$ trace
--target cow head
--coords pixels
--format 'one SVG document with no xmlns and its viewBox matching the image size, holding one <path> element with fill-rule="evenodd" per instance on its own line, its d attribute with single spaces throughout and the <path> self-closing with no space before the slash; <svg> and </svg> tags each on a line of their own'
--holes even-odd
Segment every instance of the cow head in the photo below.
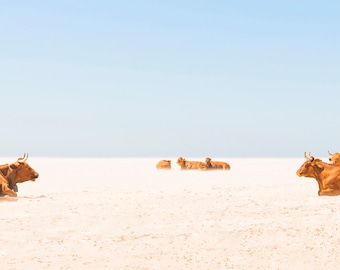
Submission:
<svg viewBox="0 0 340 270">
<path fill-rule="evenodd" d="M 306 160 L 296 172 L 296 174 L 300 177 L 304 176 L 305 177 L 310 177 L 314 178 L 315 176 L 316 169 L 321 170 L 323 170 L 322 162 L 320 159 L 316 159 L 312 156 L 311 156 L 309 152 L 309 156 L 306 155 L 306 151 L 303 156 L 307 159 Z"/>
<path fill-rule="evenodd" d="M 328 150 L 328 154 L 332 157 L 328 158 L 330 159 L 328 160 L 334 164 L 340 164 L 340 153 L 338 152 L 337 152 L 333 154 L 331 154 Z"/>
<path fill-rule="evenodd" d="M 205 160 L 205 164 L 206 163 L 208 167 L 211 167 L 211 158 L 207 157 Z"/>
<path fill-rule="evenodd" d="M 184 158 L 180 157 L 179 157 L 177 161 L 177 163 L 181 168 L 185 168 L 186 164 L 186 160 Z"/>
<path fill-rule="evenodd" d="M 10 170 L 9 174 L 9 178 L 15 183 L 21 183 L 27 181 L 35 181 L 39 176 L 39 174 L 32 168 L 26 162 L 28 155 L 26 154 L 25 153 L 23 158 L 18 158 L 17 161 L 9 165 Z"/>
</svg>

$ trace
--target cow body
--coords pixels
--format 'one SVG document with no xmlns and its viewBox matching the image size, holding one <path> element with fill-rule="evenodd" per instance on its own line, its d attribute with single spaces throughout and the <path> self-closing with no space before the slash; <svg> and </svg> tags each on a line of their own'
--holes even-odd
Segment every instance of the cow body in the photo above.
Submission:
<svg viewBox="0 0 340 270">
<path fill-rule="evenodd" d="M 156 166 L 157 169 L 171 169 L 171 160 L 162 160 L 158 162 Z"/>
<path fill-rule="evenodd" d="M 19 159 L 15 162 L 11 164 L 0 165 L 0 180 L 2 195 L 17 196 L 16 192 L 18 191 L 17 187 L 17 183 L 20 183 L 28 181 L 34 181 L 40 176 L 37 172 L 26 163 L 28 156 L 24 155 L 24 157 Z"/>
<path fill-rule="evenodd" d="M 309 155 L 308 159 L 305 154 L 305 158 L 307 158 L 307 161 L 305 161 L 297 171 L 296 174 L 300 177 L 304 176 L 305 177 L 313 178 L 317 181 L 319 188 L 318 195 L 323 196 L 328 195 L 326 196 L 331 196 L 340 195 L 340 164 L 330 164 L 323 162 L 319 159 L 313 159 L 315 158 Z"/>
<path fill-rule="evenodd" d="M 210 160 L 212 159 L 207 157 L 205 161 L 206 165 L 207 163 L 207 168 L 210 169 L 217 169 L 226 170 L 230 170 L 230 165 L 228 163 L 219 161 L 212 161 Z"/>
<path fill-rule="evenodd" d="M 177 161 L 177 163 L 181 168 L 183 170 L 206 170 L 207 168 L 207 167 L 206 163 L 198 161 L 187 161 L 185 158 L 179 157 Z"/>
<path fill-rule="evenodd" d="M 6 178 L 0 173 L 0 196 L 3 195 L 7 195 L 12 197 L 16 197 L 17 195 L 17 193 L 11 188 Z"/>
</svg>

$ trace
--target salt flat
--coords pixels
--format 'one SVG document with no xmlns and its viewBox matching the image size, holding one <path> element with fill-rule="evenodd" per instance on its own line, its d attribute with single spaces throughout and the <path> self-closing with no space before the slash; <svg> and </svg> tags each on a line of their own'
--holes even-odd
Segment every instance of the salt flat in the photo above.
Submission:
<svg viewBox="0 0 340 270">
<path fill-rule="evenodd" d="M 155 168 L 157 161 L 164 158 L 38 158 L 30 157 L 27 162 L 41 174 L 37 181 L 19 184 L 18 198 L 4 198 L 0 199 L 2 242 L 0 253 L 1 269 L 196 269 L 337 269 L 340 262 L 339 250 L 340 216 L 339 211 L 340 197 L 318 197 L 317 192 L 318 188 L 315 179 L 298 178 L 295 173 L 303 162 L 303 158 L 262 159 L 218 158 L 231 164 L 231 171 L 181 171 L 176 163 L 177 157 L 164 157 L 172 160 L 172 170 L 159 170 Z M 0 164 L 12 162 L 17 158 L 0 158 Z M 191 159 L 204 161 L 204 157 Z"/>
</svg>

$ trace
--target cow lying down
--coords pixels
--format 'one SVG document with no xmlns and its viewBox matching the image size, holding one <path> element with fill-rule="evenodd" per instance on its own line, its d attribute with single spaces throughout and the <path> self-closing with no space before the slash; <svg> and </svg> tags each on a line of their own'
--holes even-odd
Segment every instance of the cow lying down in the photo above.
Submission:
<svg viewBox="0 0 340 270">
<path fill-rule="evenodd" d="M 313 178 L 317 181 L 319 189 L 317 194 L 320 196 L 326 196 L 324 195 L 331 196 L 340 195 L 340 164 L 329 164 L 324 162 L 319 159 L 317 159 L 310 155 L 310 153 L 308 157 L 304 152 L 304 156 L 306 160 L 297 171 L 296 174 L 300 177 L 306 177 Z"/>
<path fill-rule="evenodd" d="M 226 170 L 230 170 L 230 165 L 228 163 L 220 161 L 212 161 L 211 158 L 207 157 L 205 161 L 206 165 L 207 163 L 207 168 L 210 169 L 215 169 Z"/>
<path fill-rule="evenodd" d="M 171 160 L 162 160 L 158 162 L 156 166 L 157 169 L 171 169 Z"/>
<path fill-rule="evenodd" d="M 18 158 L 17 161 L 11 164 L 0 165 L 0 183 L 1 187 L 0 192 L 0 196 L 9 195 L 7 196 L 16 197 L 18 192 L 17 183 L 20 183 L 28 181 L 35 181 L 40 175 L 32 168 L 26 162 L 28 155 L 25 153 L 23 158 Z"/>
<path fill-rule="evenodd" d="M 203 162 L 197 161 L 188 161 L 184 158 L 183 157 L 179 157 L 177 161 L 177 163 L 181 168 L 183 170 L 206 170 L 207 168 L 207 164 Z"/>
</svg>

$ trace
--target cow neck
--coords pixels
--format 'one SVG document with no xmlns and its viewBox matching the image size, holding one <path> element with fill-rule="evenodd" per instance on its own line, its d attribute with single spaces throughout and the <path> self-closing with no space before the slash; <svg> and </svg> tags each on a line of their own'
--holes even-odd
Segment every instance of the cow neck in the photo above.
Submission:
<svg viewBox="0 0 340 270">
<path fill-rule="evenodd" d="M 316 166 L 314 171 L 315 173 L 315 179 L 317 180 L 319 187 L 319 188 L 321 191 L 323 187 L 322 174 L 323 170 L 324 172 L 324 168 L 320 168 Z M 328 164 L 323 164 L 324 166 Z"/>
<path fill-rule="evenodd" d="M 321 179 L 321 176 L 320 175 L 322 171 L 319 169 L 315 172 L 315 178 L 317 182 L 319 187 L 319 191 L 321 191 L 323 188 L 323 183 Z"/>
</svg>

